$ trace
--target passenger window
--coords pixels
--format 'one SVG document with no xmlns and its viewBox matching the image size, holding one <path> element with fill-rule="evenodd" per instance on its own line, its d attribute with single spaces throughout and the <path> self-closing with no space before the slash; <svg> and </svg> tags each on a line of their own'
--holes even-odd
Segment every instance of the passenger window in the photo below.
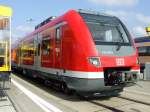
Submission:
<svg viewBox="0 0 150 112">
<path fill-rule="evenodd" d="M 29 43 L 24 43 L 21 49 L 21 52 L 23 53 L 21 53 L 24 58 L 32 58 L 34 55 L 35 50 L 34 49 L 34 45 L 33 41 Z"/>
<path fill-rule="evenodd" d="M 42 41 L 42 55 L 49 55 L 50 54 L 50 50 L 52 46 L 50 44 L 50 38 L 48 37 L 43 40 Z M 37 46 L 40 47 L 40 46 L 41 45 Z"/>
</svg>

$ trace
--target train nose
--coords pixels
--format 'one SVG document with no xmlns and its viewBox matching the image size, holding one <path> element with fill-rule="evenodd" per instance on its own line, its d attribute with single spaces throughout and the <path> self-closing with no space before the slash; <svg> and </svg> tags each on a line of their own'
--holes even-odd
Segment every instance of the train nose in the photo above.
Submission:
<svg viewBox="0 0 150 112">
<path fill-rule="evenodd" d="M 116 71 L 118 70 L 114 71 L 108 70 L 106 72 L 105 70 L 104 76 L 105 86 L 109 86 L 118 85 L 130 82 L 134 82 L 138 80 L 138 74 L 135 73 L 130 71 L 131 72 L 125 71 Z"/>
</svg>

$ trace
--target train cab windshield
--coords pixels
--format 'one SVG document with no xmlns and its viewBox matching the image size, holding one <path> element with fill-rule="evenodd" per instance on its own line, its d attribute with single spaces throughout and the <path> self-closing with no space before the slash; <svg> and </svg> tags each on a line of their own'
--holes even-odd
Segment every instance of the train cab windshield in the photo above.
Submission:
<svg viewBox="0 0 150 112">
<path fill-rule="evenodd" d="M 117 44 L 130 46 L 131 44 L 129 36 L 130 38 L 130 36 L 128 32 L 127 32 L 125 27 L 124 29 L 124 25 L 115 17 L 99 15 L 89 14 L 84 13 L 80 13 L 80 14 L 86 23 L 89 29 L 96 44 L 97 45 L 103 45 L 101 44 L 108 45 L 115 45 Z"/>
</svg>

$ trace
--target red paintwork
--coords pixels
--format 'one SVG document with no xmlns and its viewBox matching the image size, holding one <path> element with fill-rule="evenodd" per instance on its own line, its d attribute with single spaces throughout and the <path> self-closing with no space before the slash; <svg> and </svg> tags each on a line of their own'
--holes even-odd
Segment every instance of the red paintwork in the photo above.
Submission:
<svg viewBox="0 0 150 112">
<path fill-rule="evenodd" d="M 59 17 L 43 26 L 33 32 L 22 40 L 22 42 L 27 41 L 25 42 L 30 42 L 30 40 L 33 40 L 36 34 L 40 32 L 44 32 L 47 29 L 56 26 L 58 23 L 65 22 L 68 24 L 62 26 L 61 29 L 62 33 L 62 37 L 61 44 L 56 44 L 55 39 L 55 29 L 51 30 L 48 33 L 52 36 L 50 37 L 51 41 L 50 43 L 51 45 L 51 54 L 48 56 L 41 55 L 41 67 L 54 68 L 59 68 L 67 70 L 94 72 L 99 71 L 103 71 L 104 68 L 111 67 L 130 67 L 134 69 L 138 69 L 140 67 L 136 64 L 137 56 L 138 56 L 137 52 L 132 56 L 128 56 L 120 57 L 125 59 L 125 65 L 123 66 L 117 66 L 116 63 L 116 58 L 118 58 L 119 57 L 111 56 L 101 56 L 96 49 L 96 47 L 93 41 L 92 36 L 83 20 L 77 12 L 73 10 L 70 10 L 70 11 L 63 15 L 64 16 Z M 89 63 L 88 58 L 89 57 L 100 57 L 101 63 L 101 67 L 95 67 Z M 34 64 L 34 58 L 35 57 L 31 57 L 33 60 L 24 60 L 23 64 L 30 65 Z M 56 53 L 56 52 L 57 47 L 62 52 Z M 42 34 L 45 35 L 47 34 Z"/>
</svg>

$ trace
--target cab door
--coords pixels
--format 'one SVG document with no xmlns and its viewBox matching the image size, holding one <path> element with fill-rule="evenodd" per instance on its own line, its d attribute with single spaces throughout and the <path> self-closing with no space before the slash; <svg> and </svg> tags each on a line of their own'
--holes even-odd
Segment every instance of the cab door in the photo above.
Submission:
<svg viewBox="0 0 150 112">
<path fill-rule="evenodd" d="M 61 61 L 62 55 L 61 57 L 62 53 L 62 49 L 61 48 L 62 44 L 62 40 L 61 42 L 62 38 L 62 28 L 61 27 L 57 27 L 55 31 L 55 54 L 54 52 L 55 56 L 55 67 L 59 69 L 61 69 L 62 63 L 61 65 Z"/>
</svg>

